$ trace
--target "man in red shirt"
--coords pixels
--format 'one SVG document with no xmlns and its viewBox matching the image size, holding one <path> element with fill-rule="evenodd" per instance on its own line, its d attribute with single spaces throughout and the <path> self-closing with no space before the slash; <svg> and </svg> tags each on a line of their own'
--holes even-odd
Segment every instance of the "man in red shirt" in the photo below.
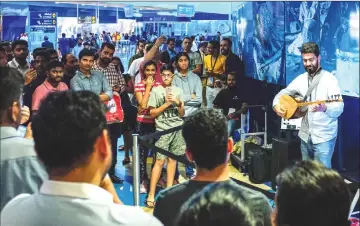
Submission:
<svg viewBox="0 0 360 226">
<path fill-rule="evenodd" d="M 34 113 L 38 110 L 42 100 L 50 93 L 53 92 L 57 92 L 69 90 L 66 84 L 62 82 L 64 71 L 64 66 L 61 62 L 57 61 L 53 61 L 48 64 L 47 73 L 46 71 L 47 77 L 47 78 L 40 86 L 36 88 L 35 92 L 33 93 L 32 102 L 32 110 Z"/>
</svg>

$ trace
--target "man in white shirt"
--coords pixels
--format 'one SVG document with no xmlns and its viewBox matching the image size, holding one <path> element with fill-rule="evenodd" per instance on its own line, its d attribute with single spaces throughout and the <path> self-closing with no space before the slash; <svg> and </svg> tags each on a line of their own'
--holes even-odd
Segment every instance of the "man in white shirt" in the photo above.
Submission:
<svg viewBox="0 0 360 226">
<path fill-rule="evenodd" d="M 42 103 L 37 114 L 33 119 L 32 126 L 36 152 L 39 158 L 44 164 L 49 174 L 49 180 L 45 181 L 41 187 L 39 192 L 32 195 L 24 194 L 17 196 L 6 205 L 1 213 L 1 225 L 17 226 L 30 225 L 36 226 L 47 225 L 86 225 L 90 226 L 109 225 L 162 225 L 157 219 L 138 208 L 121 205 L 113 185 L 107 173 L 112 163 L 112 154 L 105 114 L 106 110 L 98 95 L 89 91 L 81 91 L 77 92 L 60 92 L 50 94 Z"/>
<path fill-rule="evenodd" d="M 299 132 L 299 136 L 301 140 L 301 150 L 303 160 L 314 159 L 322 163 L 329 168 L 331 168 L 331 160 L 337 138 L 338 122 L 337 118 L 343 113 L 344 102 L 333 102 L 331 103 L 311 105 L 302 120 L 302 124 Z M 292 96 L 300 96 L 305 97 L 307 91 L 312 81 L 316 79 L 316 76 L 321 76 L 318 84 L 307 97 L 304 101 L 312 101 L 332 99 L 334 97 L 339 97 L 341 100 L 341 94 L 336 77 L 330 73 L 322 69 L 320 65 L 320 59 L 321 61 L 319 46 L 315 43 L 309 42 L 302 45 L 301 52 L 303 62 L 306 72 L 297 77 L 284 89 L 279 92 L 275 97 L 273 101 L 273 110 L 281 117 L 285 116 L 286 110 L 283 106 L 280 105 L 280 97 L 285 94 Z"/>
<path fill-rule="evenodd" d="M 144 53 L 144 57 L 142 57 L 133 61 L 128 70 L 128 73 L 132 78 L 134 82 L 134 84 L 136 84 L 140 83 L 142 79 L 141 76 L 140 68 L 141 64 L 145 61 L 153 60 L 156 61 L 156 57 L 157 57 L 159 52 L 159 48 L 162 43 L 164 39 L 164 37 L 162 36 L 158 38 L 155 44 L 149 43 L 148 42 L 145 46 Z M 153 49 L 152 51 L 150 50 Z"/>
<path fill-rule="evenodd" d="M 27 74 L 30 70 L 30 65 L 27 61 L 27 58 L 29 53 L 28 46 L 28 42 L 24 40 L 15 40 L 17 41 L 13 42 L 11 47 L 14 55 L 14 57 L 10 62 L 9 60 L 8 65 L 9 67 L 17 69 L 23 76 L 25 79 L 26 72 Z"/>
</svg>

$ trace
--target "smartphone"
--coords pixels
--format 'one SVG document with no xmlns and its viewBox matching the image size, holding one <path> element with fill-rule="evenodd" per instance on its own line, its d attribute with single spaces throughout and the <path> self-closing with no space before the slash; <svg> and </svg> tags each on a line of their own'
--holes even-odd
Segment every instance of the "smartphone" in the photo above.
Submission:
<svg viewBox="0 0 360 226">
<path fill-rule="evenodd" d="M 166 90 L 166 96 L 168 96 L 171 92 L 172 94 L 172 87 L 167 87 Z"/>
</svg>

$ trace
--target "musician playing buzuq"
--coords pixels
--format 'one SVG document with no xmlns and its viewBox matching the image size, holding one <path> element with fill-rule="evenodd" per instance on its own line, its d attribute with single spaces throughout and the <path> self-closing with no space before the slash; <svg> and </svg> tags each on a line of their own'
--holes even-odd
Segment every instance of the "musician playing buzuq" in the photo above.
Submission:
<svg viewBox="0 0 360 226">
<path fill-rule="evenodd" d="M 299 133 L 301 141 L 302 160 L 313 159 L 319 161 L 329 168 L 331 168 L 331 160 L 335 145 L 337 136 L 338 124 L 338 118 L 343 111 L 344 105 L 336 77 L 329 72 L 321 68 L 320 63 L 321 58 L 319 48 L 317 44 L 312 42 L 303 43 L 301 50 L 302 59 L 306 72 L 298 76 L 284 89 L 279 92 L 275 97 L 273 101 L 273 109 L 279 116 L 286 119 L 299 117 L 303 117 L 301 127 Z"/>
</svg>

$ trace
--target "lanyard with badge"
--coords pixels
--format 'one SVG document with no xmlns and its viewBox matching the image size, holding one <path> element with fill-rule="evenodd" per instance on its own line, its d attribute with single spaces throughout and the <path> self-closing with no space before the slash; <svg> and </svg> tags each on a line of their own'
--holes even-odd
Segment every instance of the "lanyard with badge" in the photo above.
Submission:
<svg viewBox="0 0 360 226">
<path fill-rule="evenodd" d="M 213 72 L 219 56 L 218 54 L 213 65 L 212 62 L 213 64 L 212 55 L 211 58 L 210 62 L 211 64 L 211 69 L 212 70 L 208 71 L 212 73 Z M 213 76 L 209 76 L 208 78 L 207 85 L 210 86 L 214 86 L 214 78 Z"/>
</svg>

